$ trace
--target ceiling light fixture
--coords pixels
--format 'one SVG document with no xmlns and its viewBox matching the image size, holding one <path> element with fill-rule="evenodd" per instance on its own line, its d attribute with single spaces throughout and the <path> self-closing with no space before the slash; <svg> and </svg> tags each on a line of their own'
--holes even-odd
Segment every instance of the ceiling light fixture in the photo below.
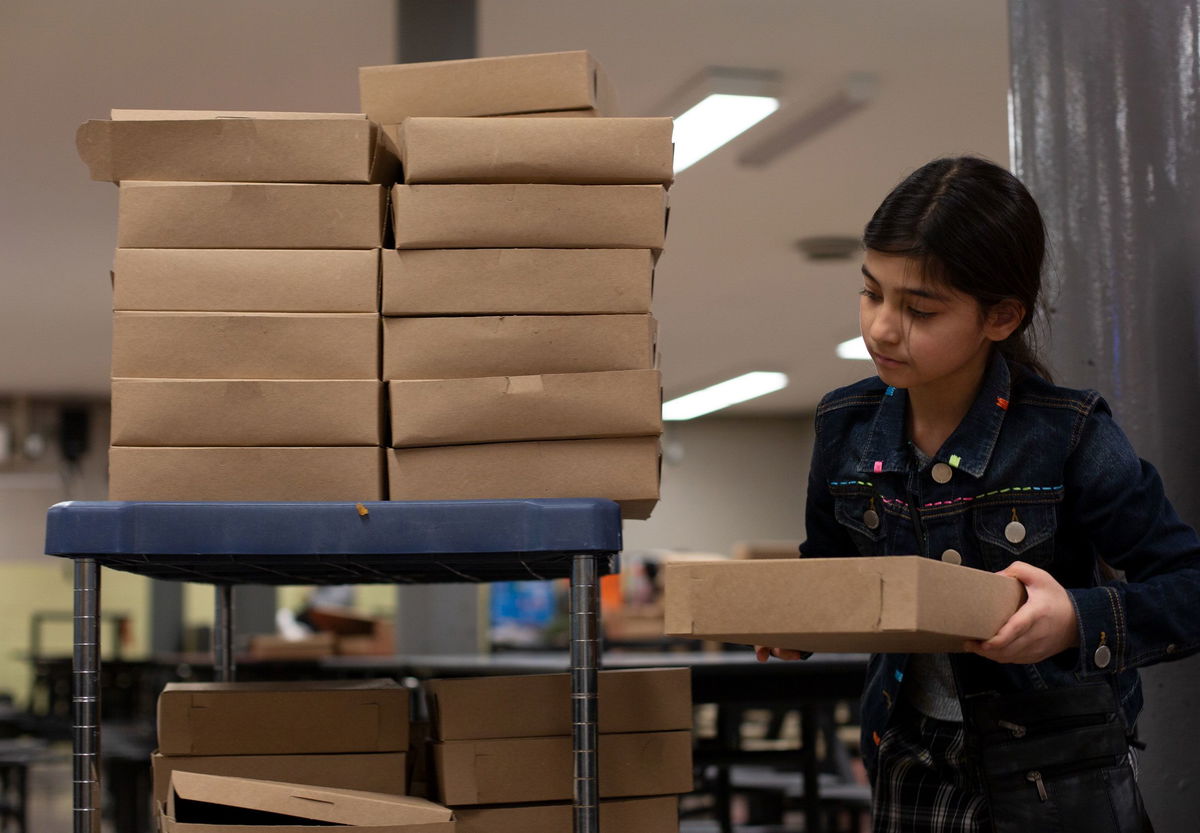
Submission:
<svg viewBox="0 0 1200 833">
<path fill-rule="evenodd" d="M 679 91 L 660 111 L 682 113 L 674 119 L 675 173 L 681 172 L 729 142 L 776 111 L 780 104 L 778 90 L 779 74 L 771 71 L 713 67 L 706 69 Z"/>
<path fill-rule="evenodd" d="M 716 384 L 671 400 L 663 404 L 662 418 L 667 421 L 679 421 L 691 419 L 783 389 L 789 383 L 786 374 L 777 372 L 755 371 Z"/>
<path fill-rule="evenodd" d="M 870 354 L 865 344 L 864 340 L 861 336 L 843 342 L 837 345 L 836 349 L 836 353 L 839 358 L 855 360 L 871 360 Z"/>
</svg>

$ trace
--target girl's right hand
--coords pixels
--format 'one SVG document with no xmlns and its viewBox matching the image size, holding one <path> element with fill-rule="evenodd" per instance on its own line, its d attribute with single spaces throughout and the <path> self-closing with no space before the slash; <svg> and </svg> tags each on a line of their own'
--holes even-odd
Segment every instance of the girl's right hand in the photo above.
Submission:
<svg viewBox="0 0 1200 833">
<path fill-rule="evenodd" d="M 812 654 L 804 651 L 782 648 L 771 648 L 764 646 L 755 646 L 755 651 L 756 657 L 759 662 L 765 662 L 772 656 L 787 661 L 793 661 L 806 659 Z"/>
</svg>

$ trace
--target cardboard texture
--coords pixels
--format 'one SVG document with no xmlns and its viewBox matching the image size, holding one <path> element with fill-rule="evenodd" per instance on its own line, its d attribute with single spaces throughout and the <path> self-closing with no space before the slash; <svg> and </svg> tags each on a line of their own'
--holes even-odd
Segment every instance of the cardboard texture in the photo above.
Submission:
<svg viewBox="0 0 1200 833">
<path fill-rule="evenodd" d="M 332 183 L 390 183 L 398 179 L 399 165 L 395 144 L 378 126 L 359 114 L 277 114 L 267 118 L 254 113 L 227 113 L 164 111 L 126 111 L 121 119 L 87 121 L 76 133 L 76 145 L 94 180 L 118 182 L 124 180 Z"/>
<path fill-rule="evenodd" d="M 609 116 L 616 114 L 615 96 L 601 68 L 586 51 L 563 52 L 365 67 L 359 68 L 360 107 L 368 118 L 382 124 L 398 124 L 407 118 L 417 116 L 477 116 L 594 108 Z"/>
<path fill-rule="evenodd" d="M 393 381 L 389 385 L 391 444 L 395 447 L 531 440 L 646 436 L 661 434 L 661 375 L 656 369 L 586 373 L 509 376 L 463 379 Z"/>
<path fill-rule="evenodd" d="M 340 827 L 384 833 L 454 833 L 453 812 L 421 798 L 180 771 L 172 775 L 172 784 L 162 821 L 163 832 L 192 833 L 226 831 L 241 833 L 283 833 Z"/>
<path fill-rule="evenodd" d="M 381 382 L 359 380 L 118 379 L 112 381 L 111 443 L 116 446 L 362 446 L 380 443 L 383 435 L 382 415 L 383 393 Z"/>
<path fill-rule="evenodd" d="M 456 833 L 565 833 L 572 829 L 572 808 L 570 804 L 548 804 L 544 805 L 475 808 L 467 807 L 455 810 Z M 651 798 L 605 800 L 600 807 L 600 833 L 679 833 L 678 799 L 672 795 Z"/>
<path fill-rule="evenodd" d="M 401 316 L 444 315 L 542 314 L 634 314 L 650 312 L 655 260 L 651 249 L 434 249 L 430 250 L 387 250 L 382 253 L 382 307 L 384 315 Z"/>
<path fill-rule="evenodd" d="M 558 119 L 539 118 L 412 118 L 403 123 L 400 136 L 400 150 L 404 163 L 404 183 L 438 183 L 670 184 L 673 179 L 672 119 L 666 118 Z"/>
<path fill-rule="evenodd" d="M 217 379 L 379 379 L 380 324 L 378 316 L 368 313 L 340 314 L 238 313 L 120 311 L 113 314 L 112 376 L 124 378 Z"/>
<path fill-rule="evenodd" d="M 152 755 L 154 797 L 155 803 L 167 801 L 171 774 L 176 770 L 227 776 L 401 795 L 406 795 L 407 752 L 381 753 L 296 755 L 166 756 L 157 752 Z"/>
<path fill-rule="evenodd" d="M 255 634 L 250 636 L 248 653 L 254 660 L 287 661 L 296 661 L 318 659 L 334 655 L 337 647 L 337 638 L 335 634 L 317 633 L 304 636 L 299 639 L 290 639 L 274 634 Z"/>
<path fill-rule="evenodd" d="M 322 249 L 370 249 L 382 246 L 387 190 L 379 185 L 124 181 L 119 188 L 117 246 L 130 248 Z"/>
<path fill-rule="evenodd" d="M 665 571 L 666 631 L 669 635 L 815 651 L 856 652 L 960 652 L 964 640 L 990 638 L 1025 599 L 1025 591 L 1017 579 L 917 556 L 667 563 Z"/>
<path fill-rule="evenodd" d="M 431 680 L 423 684 L 436 738 L 446 741 L 571 735 L 573 725 L 570 710 L 570 678 L 568 674 L 539 674 Z M 598 730 L 603 734 L 692 730 L 691 673 L 685 668 L 600 671 L 598 677 L 600 709 Z"/>
<path fill-rule="evenodd" d="M 109 451 L 109 500 L 318 501 L 357 501 L 386 499 L 382 449 L 376 447 L 232 448 L 111 447 Z"/>
<path fill-rule="evenodd" d="M 434 753 L 438 785 L 438 800 L 450 806 L 527 803 L 545 801 L 569 801 L 572 797 L 572 754 L 570 737 L 451 741 L 435 744 Z M 692 747 L 690 731 L 600 735 L 598 744 L 600 796 L 606 798 L 681 794 L 692 791 Z"/>
<path fill-rule="evenodd" d="M 113 305 L 115 310 L 339 313 L 376 313 L 379 306 L 379 250 L 342 250 L 117 249 L 113 269 Z"/>
<path fill-rule="evenodd" d="M 658 437 L 612 439 L 566 440 L 393 449 L 389 451 L 389 491 L 391 500 L 515 499 L 526 498 L 575 497 L 609 498 L 620 503 L 624 518 L 646 519 L 659 498 L 660 453 Z"/>
<path fill-rule="evenodd" d="M 610 116 L 614 113 L 601 113 L 597 108 L 584 108 L 586 109 L 551 111 L 544 111 L 509 114 L 497 114 L 484 117 L 487 118 L 508 119 L 513 118 L 593 118 Z M 382 129 L 395 145 L 399 144 L 402 123 L 380 125 Z"/>
<path fill-rule="evenodd" d="M 409 691 L 388 678 L 375 680 L 223 683 L 167 683 L 158 701 L 158 751 L 164 755 L 238 755 L 406 752 L 408 744 Z"/>
<path fill-rule="evenodd" d="M 383 375 L 384 380 L 478 378 L 494 376 L 529 375 L 651 369 L 655 366 L 655 321 L 650 315 L 599 315 L 591 316 L 507 316 L 384 318 Z"/>
<path fill-rule="evenodd" d="M 482 184 L 476 185 L 396 185 L 391 194 L 396 249 L 481 248 L 663 248 L 667 221 L 667 191 L 659 185 L 625 185 Z"/>
</svg>

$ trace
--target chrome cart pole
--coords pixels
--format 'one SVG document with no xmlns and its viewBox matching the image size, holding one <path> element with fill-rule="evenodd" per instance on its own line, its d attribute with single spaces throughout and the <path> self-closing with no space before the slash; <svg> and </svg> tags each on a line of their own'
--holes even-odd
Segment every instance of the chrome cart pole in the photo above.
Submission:
<svg viewBox="0 0 1200 833">
<path fill-rule="evenodd" d="M 99 833 L 101 824 L 100 753 L 100 626 L 99 621 L 100 585 L 99 565 L 95 558 L 79 558 L 74 563 L 74 586 L 73 719 L 73 754 L 74 833 Z"/>
<path fill-rule="evenodd" d="M 598 569 L 596 554 L 577 554 L 572 557 L 570 585 L 570 655 L 574 791 L 573 824 L 574 833 L 599 833 L 598 735 L 597 720 L 598 715 L 599 617 Z"/>
<path fill-rule="evenodd" d="M 233 650 L 233 623 L 234 617 L 233 584 L 220 584 L 215 586 L 215 612 L 213 642 L 215 679 L 219 682 L 230 682 L 234 680 L 236 671 Z"/>
</svg>

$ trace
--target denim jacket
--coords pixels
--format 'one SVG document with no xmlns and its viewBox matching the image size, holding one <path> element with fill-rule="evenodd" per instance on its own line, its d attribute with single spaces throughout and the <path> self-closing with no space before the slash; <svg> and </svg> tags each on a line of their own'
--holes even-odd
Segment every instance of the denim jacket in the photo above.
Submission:
<svg viewBox="0 0 1200 833">
<path fill-rule="evenodd" d="M 960 700 L 974 693 L 1065 688 L 1102 678 L 1113 683 L 1127 727 L 1132 727 L 1143 703 L 1137 667 L 1200 652 L 1200 539 L 1171 507 L 1154 466 L 1139 459 L 1099 393 L 1059 388 L 993 354 L 980 392 L 960 425 L 925 467 L 918 468 L 905 437 L 906 392 L 872 378 L 830 393 L 819 404 L 807 502 L 807 539 L 800 549 L 803 557 L 879 556 L 915 554 L 997 572 L 1017 559 L 1049 571 L 1067 590 L 1078 614 L 1079 647 L 1031 665 L 1002 664 L 967 653 L 950 655 Z M 876 748 L 900 695 L 908 654 L 872 655 L 862 705 L 863 752 L 869 770 L 874 771 Z M 1105 580 L 1100 561 L 1125 573 L 1125 581 Z M 1006 535 L 1006 527 L 1015 519 L 1024 527 L 1023 535 Z"/>
</svg>

